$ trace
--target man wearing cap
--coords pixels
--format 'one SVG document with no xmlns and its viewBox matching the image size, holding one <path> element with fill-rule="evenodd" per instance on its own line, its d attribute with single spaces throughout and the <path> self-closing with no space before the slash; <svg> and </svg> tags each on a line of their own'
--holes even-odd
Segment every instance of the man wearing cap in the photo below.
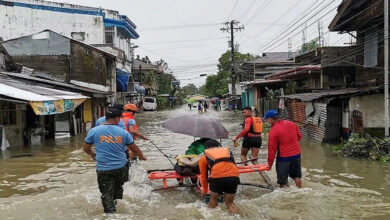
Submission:
<svg viewBox="0 0 390 220">
<path fill-rule="evenodd" d="M 138 156 L 140 160 L 146 160 L 140 149 L 135 145 L 132 136 L 118 125 L 122 113 L 119 109 L 111 108 L 106 113 L 106 121 L 103 125 L 92 128 L 88 133 L 83 146 L 84 151 L 94 159 L 98 163 L 96 168 L 98 185 L 101 193 L 101 198 L 105 213 L 115 213 L 116 211 L 115 205 L 116 199 L 122 199 L 123 195 L 123 190 L 122 186 L 126 180 L 127 167 L 126 165 L 128 161 L 126 155 L 126 150 L 129 149 L 134 152 Z M 93 145 L 95 145 L 95 151 L 91 150 Z"/>
<path fill-rule="evenodd" d="M 95 126 L 98 126 L 104 124 L 106 122 L 106 118 L 107 117 L 103 116 L 101 117 L 96 121 Z M 112 107 L 113 108 L 117 109 L 121 111 L 123 111 L 123 105 L 121 104 L 113 104 Z M 125 124 L 123 120 L 120 120 L 118 124 L 118 126 L 124 129 L 125 129 Z"/>
<path fill-rule="evenodd" d="M 277 183 L 280 184 L 280 187 L 288 187 L 288 176 L 294 180 L 297 187 L 301 189 L 301 178 L 302 174 L 301 169 L 301 152 L 299 142 L 302 138 L 302 135 L 297 125 L 293 122 L 287 120 L 283 120 L 279 118 L 279 113 L 275 110 L 270 110 L 266 112 L 264 119 L 271 125 L 268 137 L 268 165 L 270 169 L 273 164 L 276 152 L 277 154 L 276 161 Z"/>
</svg>

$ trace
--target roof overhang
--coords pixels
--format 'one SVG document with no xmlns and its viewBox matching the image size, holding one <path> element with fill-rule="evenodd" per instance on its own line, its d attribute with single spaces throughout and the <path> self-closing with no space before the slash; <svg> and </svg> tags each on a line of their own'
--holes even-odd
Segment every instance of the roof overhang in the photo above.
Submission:
<svg viewBox="0 0 390 220">
<path fill-rule="evenodd" d="M 104 26 L 107 27 L 115 27 L 119 28 L 122 33 L 127 37 L 133 39 L 137 39 L 139 38 L 139 34 L 135 31 L 135 29 L 130 23 L 125 20 L 118 20 L 106 18 L 104 18 Z"/>
<path fill-rule="evenodd" d="M 345 96 L 347 97 L 354 96 L 360 94 L 366 94 L 372 91 L 380 90 L 384 86 L 379 86 L 375 87 L 357 88 L 350 88 L 334 90 L 321 91 L 319 92 L 303 93 L 280 96 L 280 98 L 285 98 L 295 100 L 299 100 L 303 102 L 310 102 L 316 100 L 323 99 L 321 98 L 341 97 Z"/>
<path fill-rule="evenodd" d="M 35 85 L 31 83 L 25 83 L 8 78 L 1 77 L 0 80 L 0 95 L 9 99 L 14 99 L 24 101 L 29 103 L 37 115 L 47 115 L 58 114 L 70 111 L 72 111 L 89 97 L 84 96 L 80 94 L 61 90 L 53 89 Z"/>
</svg>

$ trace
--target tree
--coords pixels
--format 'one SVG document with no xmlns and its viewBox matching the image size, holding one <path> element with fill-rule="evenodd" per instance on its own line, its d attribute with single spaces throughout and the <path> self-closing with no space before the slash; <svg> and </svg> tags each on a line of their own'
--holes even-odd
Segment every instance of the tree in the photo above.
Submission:
<svg viewBox="0 0 390 220">
<path fill-rule="evenodd" d="M 307 43 L 303 44 L 300 50 L 298 51 L 301 53 L 305 53 L 313 50 L 317 48 L 318 46 L 318 38 L 316 38 L 312 40 Z"/>
<path fill-rule="evenodd" d="M 207 77 L 206 82 L 203 93 L 210 97 L 215 97 L 213 96 L 221 97 L 228 92 L 228 84 L 232 82 L 232 75 L 231 68 L 232 64 L 231 57 L 231 51 L 229 50 L 221 55 L 220 59 L 219 57 L 218 71 L 216 75 L 211 75 Z M 237 67 L 241 64 L 254 58 L 254 56 L 250 54 L 243 54 L 239 52 L 235 52 L 236 68 L 236 75 L 241 74 Z"/>
<path fill-rule="evenodd" d="M 183 87 L 182 86 L 182 90 L 184 94 L 185 95 L 191 95 L 195 94 L 199 92 L 199 89 L 193 84 L 191 83 L 187 85 Z"/>
</svg>

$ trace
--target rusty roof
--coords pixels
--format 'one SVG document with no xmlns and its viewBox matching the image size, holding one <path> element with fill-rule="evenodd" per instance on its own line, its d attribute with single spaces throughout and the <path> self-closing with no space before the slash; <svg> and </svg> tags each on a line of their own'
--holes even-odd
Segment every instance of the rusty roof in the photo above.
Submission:
<svg viewBox="0 0 390 220">
<path fill-rule="evenodd" d="M 328 90 L 316 92 L 306 93 L 294 94 L 282 96 L 280 96 L 280 98 L 284 98 L 298 100 L 305 102 L 309 102 L 323 98 L 333 97 L 342 96 L 352 96 L 358 94 L 362 94 L 367 93 L 371 91 L 377 90 L 382 88 L 384 86 L 377 86 L 379 87 L 375 87 L 355 88 L 349 88 L 334 90 Z"/>
</svg>

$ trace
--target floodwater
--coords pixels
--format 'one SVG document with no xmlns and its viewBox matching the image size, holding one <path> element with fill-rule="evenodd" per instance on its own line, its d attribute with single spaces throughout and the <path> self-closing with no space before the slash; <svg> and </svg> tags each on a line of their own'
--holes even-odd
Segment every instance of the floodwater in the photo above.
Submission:
<svg viewBox="0 0 390 220">
<path fill-rule="evenodd" d="M 318 143 L 306 140 L 302 142 L 303 189 L 292 188 L 285 190 L 276 190 L 272 192 L 259 188 L 240 185 L 236 201 L 241 210 L 241 215 L 232 216 L 228 214 L 223 204 L 211 211 L 191 189 L 186 188 L 157 191 L 151 191 L 162 186 L 161 182 L 155 181 L 151 183 L 147 178 L 146 169 L 154 169 L 171 168 L 170 163 L 149 142 L 139 141 L 137 142 L 149 160 L 140 162 L 130 167 L 131 181 L 124 184 L 124 198 L 117 206 L 117 215 L 104 215 L 96 180 L 95 164 L 81 149 L 83 137 L 75 137 L 48 142 L 43 146 L 36 146 L 28 149 L 22 148 L 10 149 L 1 153 L 0 166 L 0 219 L 342 219 L 390 219 L 390 166 L 382 163 L 350 159 L 340 158 Z M 186 147 L 193 141 L 193 137 L 172 133 L 162 127 L 162 122 L 168 118 L 181 114 L 197 114 L 197 111 L 184 108 L 172 111 L 156 112 L 146 112 L 138 115 L 138 121 L 142 132 L 146 135 L 167 154 L 172 157 L 185 151 Z M 220 118 L 232 137 L 240 131 L 240 115 L 234 118 L 231 112 L 215 112 L 211 111 L 203 115 Z M 262 183 L 260 174 L 254 173 L 243 175 L 240 182 L 251 183 Z M 262 162 L 266 162 L 267 149 L 261 149 Z M 9 158 L 21 154 L 32 154 L 32 157 Z M 268 173 L 272 180 L 276 181 L 275 169 Z M 239 159 L 239 148 L 234 148 L 233 153 Z M 232 146 L 231 140 L 223 140 L 224 145 Z"/>
</svg>

